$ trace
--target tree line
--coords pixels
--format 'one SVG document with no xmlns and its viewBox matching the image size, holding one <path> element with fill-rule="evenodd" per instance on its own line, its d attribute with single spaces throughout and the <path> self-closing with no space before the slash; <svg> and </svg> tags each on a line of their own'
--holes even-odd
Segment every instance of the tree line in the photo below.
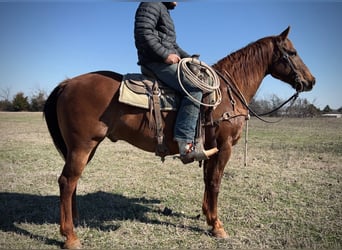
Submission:
<svg viewBox="0 0 342 250">
<path fill-rule="evenodd" d="M 0 95 L 0 111 L 28 111 L 37 112 L 42 111 L 47 97 L 47 93 L 41 90 L 38 91 L 30 97 L 26 96 L 23 92 L 19 92 L 9 101 L 9 90 L 2 90 L 2 92 Z M 328 113 L 334 111 L 327 105 L 322 111 L 318 108 L 312 103 L 311 103 L 306 99 L 298 98 L 291 104 L 289 104 L 282 108 L 270 114 L 269 116 L 273 116 L 306 117 L 313 117 L 318 116 L 324 113 Z M 253 99 L 250 104 L 250 108 L 258 114 L 266 113 L 280 106 L 285 100 L 282 99 L 275 95 L 274 95 L 267 99 Z M 342 107 L 335 111 L 342 113 Z"/>
<path fill-rule="evenodd" d="M 23 92 L 18 92 L 10 101 L 9 97 L 9 90 L 2 90 L 2 92 L 0 96 L 0 111 L 31 111 L 36 112 L 43 111 L 43 109 L 45 102 L 47 98 L 47 94 L 44 91 L 40 90 L 36 93 L 34 94 L 30 97 L 26 96 Z"/>
</svg>

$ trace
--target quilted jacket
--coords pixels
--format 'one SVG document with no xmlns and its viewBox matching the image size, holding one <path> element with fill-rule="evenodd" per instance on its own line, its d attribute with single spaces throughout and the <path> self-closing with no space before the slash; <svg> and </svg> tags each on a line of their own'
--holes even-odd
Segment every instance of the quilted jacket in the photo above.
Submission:
<svg viewBox="0 0 342 250">
<path fill-rule="evenodd" d="M 169 54 L 177 54 L 182 58 L 191 56 L 179 47 L 176 41 L 176 36 L 174 24 L 167 7 L 161 2 L 142 2 L 139 6 L 136 12 L 135 19 L 134 30 L 135 44 L 138 54 L 138 64 L 142 65 L 153 62 L 164 62 Z"/>
</svg>

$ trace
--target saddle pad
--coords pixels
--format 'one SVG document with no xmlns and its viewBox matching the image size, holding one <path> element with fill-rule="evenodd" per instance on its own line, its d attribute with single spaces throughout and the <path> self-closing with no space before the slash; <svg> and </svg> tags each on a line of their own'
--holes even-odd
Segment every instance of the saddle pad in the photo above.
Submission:
<svg viewBox="0 0 342 250">
<path fill-rule="evenodd" d="M 154 80 L 145 76 L 141 74 L 127 74 L 123 76 L 120 88 L 119 102 L 127 104 L 133 106 L 145 109 L 150 109 L 151 97 L 152 93 L 150 93 Z M 161 110 L 166 111 L 170 111 L 177 110 L 180 102 L 180 99 L 176 92 L 164 86 L 162 86 L 158 83 L 161 91 L 160 100 L 160 106 Z"/>
</svg>

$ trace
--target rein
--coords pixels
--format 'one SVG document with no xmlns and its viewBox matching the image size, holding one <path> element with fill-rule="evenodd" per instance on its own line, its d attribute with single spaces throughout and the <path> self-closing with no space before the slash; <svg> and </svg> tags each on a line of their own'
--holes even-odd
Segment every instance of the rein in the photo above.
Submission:
<svg viewBox="0 0 342 250">
<path fill-rule="evenodd" d="M 265 116 L 275 112 L 277 111 L 289 102 L 292 101 L 293 104 L 296 99 L 297 99 L 299 95 L 298 91 L 294 94 L 287 100 L 279 106 L 272 110 L 268 112 L 262 114 L 258 114 L 253 110 L 250 108 L 246 100 L 241 92 L 237 86 L 234 82 L 232 78 L 226 70 L 225 72 L 226 74 L 229 78 L 229 80 L 220 72 L 217 70 L 215 70 L 217 74 L 221 77 L 228 87 L 228 92 L 232 91 L 238 98 L 243 105 L 249 112 L 260 120 L 266 123 L 276 123 L 280 121 L 282 119 L 275 121 L 270 121 L 263 118 L 260 116 Z M 244 115 L 240 115 L 230 116 L 229 119 L 236 118 L 234 117 L 241 116 L 245 116 L 247 117 L 249 115 Z M 226 118 L 222 118 L 224 119 L 219 119 L 222 120 L 229 120 Z M 226 113 L 224 113 L 222 117 L 224 117 Z"/>
</svg>

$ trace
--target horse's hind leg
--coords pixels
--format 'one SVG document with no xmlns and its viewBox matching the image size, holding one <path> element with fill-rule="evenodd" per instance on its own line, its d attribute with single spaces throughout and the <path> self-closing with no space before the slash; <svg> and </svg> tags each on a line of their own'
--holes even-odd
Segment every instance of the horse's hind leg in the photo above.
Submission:
<svg viewBox="0 0 342 250">
<path fill-rule="evenodd" d="M 73 219 L 77 217 L 76 198 L 76 192 L 77 182 L 80 177 L 83 170 L 87 163 L 89 156 L 90 152 L 87 150 L 73 150 L 69 152 L 61 175 L 58 180 L 60 189 L 60 233 L 67 238 L 63 247 L 70 249 L 80 248 L 81 244 L 74 231 L 74 226 Z"/>
</svg>

